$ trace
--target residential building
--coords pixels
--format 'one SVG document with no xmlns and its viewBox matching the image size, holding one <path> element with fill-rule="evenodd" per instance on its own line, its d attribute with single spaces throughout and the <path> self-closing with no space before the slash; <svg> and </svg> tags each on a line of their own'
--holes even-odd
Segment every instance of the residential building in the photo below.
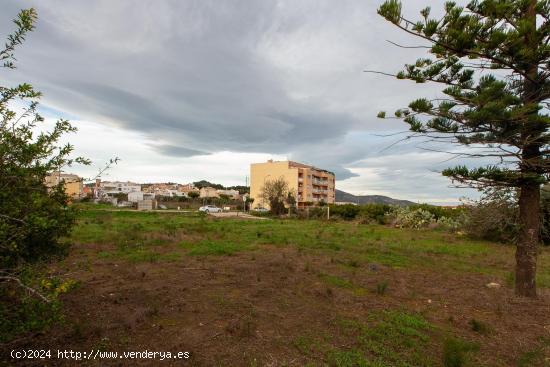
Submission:
<svg viewBox="0 0 550 367">
<path fill-rule="evenodd" d="M 219 197 L 218 190 L 214 189 L 216 188 L 208 187 L 202 187 L 200 190 L 200 198 L 217 198 Z"/>
<path fill-rule="evenodd" d="M 73 199 L 81 198 L 83 195 L 83 180 L 78 176 L 74 174 L 70 174 L 58 172 L 55 172 L 45 178 L 45 183 L 48 188 L 54 187 L 55 186 L 62 182 L 66 195 Z"/>
<path fill-rule="evenodd" d="M 136 203 L 140 201 L 144 200 L 144 193 L 141 191 L 136 191 L 128 193 L 128 201 L 131 202 Z"/>
<path fill-rule="evenodd" d="M 289 188 L 295 197 L 298 207 L 304 207 L 322 202 L 329 203 L 335 203 L 335 176 L 332 172 L 301 163 L 290 161 L 276 161 L 270 160 L 265 163 L 259 163 L 251 164 L 250 181 L 250 197 L 254 199 L 253 208 L 263 207 L 268 208 L 270 205 L 261 198 L 261 191 L 266 182 L 280 178 L 283 178 L 288 184 Z"/>
<path fill-rule="evenodd" d="M 217 190 L 218 195 L 225 195 L 231 198 L 232 199 L 236 200 L 240 199 L 240 195 L 238 191 L 236 190 L 231 189 L 227 190 L 219 190 L 221 189 Z"/>
<path fill-rule="evenodd" d="M 141 185 L 136 183 L 129 182 L 129 181 L 125 182 L 115 181 L 112 182 L 108 181 L 99 181 L 99 190 L 101 194 L 100 196 L 111 196 L 118 193 L 125 193 L 127 194 L 136 191 L 141 191 Z"/>
<path fill-rule="evenodd" d="M 187 193 L 192 191 L 199 192 L 199 189 L 196 188 L 193 183 L 189 183 L 187 184 L 183 184 L 177 185 L 177 190 L 184 193 Z"/>
<path fill-rule="evenodd" d="M 151 184 L 144 184 L 141 190 L 145 193 L 150 193 L 156 196 L 171 197 L 183 197 L 187 196 L 185 191 L 180 190 L 181 185 L 173 183 L 153 183 Z"/>
</svg>

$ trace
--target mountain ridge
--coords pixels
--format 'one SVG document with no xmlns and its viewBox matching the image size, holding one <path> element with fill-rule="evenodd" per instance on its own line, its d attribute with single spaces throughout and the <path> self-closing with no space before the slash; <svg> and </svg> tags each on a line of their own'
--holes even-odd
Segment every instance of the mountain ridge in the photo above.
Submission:
<svg viewBox="0 0 550 367">
<path fill-rule="evenodd" d="M 395 199 L 387 196 L 379 195 L 355 195 L 336 189 L 336 202 L 346 202 L 355 203 L 359 205 L 370 204 L 384 204 L 402 206 L 407 206 L 416 204 L 416 203 L 406 200 Z"/>
</svg>

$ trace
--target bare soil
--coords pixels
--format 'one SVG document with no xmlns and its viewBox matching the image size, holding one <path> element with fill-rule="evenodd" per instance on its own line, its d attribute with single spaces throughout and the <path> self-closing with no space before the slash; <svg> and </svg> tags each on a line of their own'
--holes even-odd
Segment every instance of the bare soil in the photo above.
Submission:
<svg viewBox="0 0 550 367">
<path fill-rule="evenodd" d="M 342 318 L 362 320 L 377 311 L 404 309 L 421 314 L 440 331 L 451 330 L 454 334 L 479 343 L 480 348 L 475 357 L 475 365 L 500 366 L 517 366 L 523 353 L 536 349 L 542 338 L 550 337 L 550 300 L 545 291 L 538 300 L 517 299 L 507 286 L 489 290 L 485 284 L 497 280 L 485 275 L 389 268 L 376 264 L 352 268 L 327 255 L 306 254 L 294 248 L 264 246 L 260 250 L 227 256 L 201 258 L 188 256 L 174 262 L 132 263 L 92 256 L 106 246 L 88 246 L 75 250 L 57 271 L 70 273 L 71 277 L 81 282 L 81 286 L 63 296 L 65 322 L 44 333 L 3 346 L 3 353 L 14 348 L 41 348 L 86 351 L 100 349 L 114 351 L 188 351 L 192 356 L 187 360 L 89 360 L 78 362 L 53 358 L 45 361 L 20 360 L 20 365 L 111 365 L 122 366 L 145 365 L 234 366 L 284 366 L 327 365 L 325 350 L 313 348 L 305 352 L 297 346 L 296 339 L 302 336 L 315 337 L 331 335 L 330 343 L 337 348 L 350 348 L 357 342 L 355 336 L 342 333 L 336 321 Z M 327 284 L 318 274 L 330 274 L 344 277 L 363 292 Z M 441 360 L 442 340 L 431 341 L 426 353 L 433 354 L 435 360 Z M 471 319 L 479 320 L 490 327 L 487 333 L 472 331 Z M 380 283 L 388 284 L 384 295 L 375 292 Z M 546 365 L 550 356 L 545 354 L 546 361 L 526 365 Z"/>
</svg>

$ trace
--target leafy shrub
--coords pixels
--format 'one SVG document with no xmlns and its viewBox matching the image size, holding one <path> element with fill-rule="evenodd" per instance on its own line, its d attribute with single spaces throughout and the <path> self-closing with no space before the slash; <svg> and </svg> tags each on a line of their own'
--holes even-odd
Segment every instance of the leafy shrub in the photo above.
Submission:
<svg viewBox="0 0 550 367">
<path fill-rule="evenodd" d="M 385 204 L 368 204 L 360 206 L 360 211 L 359 216 L 364 223 L 372 223 L 370 222 L 381 224 L 385 224 L 387 220 L 387 216 L 392 210 L 392 206 Z"/>
<path fill-rule="evenodd" d="M 416 204 L 408 206 L 412 210 L 421 209 L 430 212 L 438 222 L 440 218 L 452 218 L 454 219 L 459 218 L 464 210 L 462 207 L 456 208 L 455 209 L 451 208 L 433 205 L 427 204 Z"/>
<path fill-rule="evenodd" d="M 438 218 L 437 221 L 437 225 L 442 228 L 453 231 L 456 231 L 460 229 L 464 226 L 465 218 L 466 218 L 463 211 L 461 211 L 460 216 L 454 218 L 450 217 L 443 216 Z"/>
<path fill-rule="evenodd" d="M 331 216 L 340 218 L 346 220 L 351 220 L 355 219 L 361 210 L 362 209 L 358 206 L 350 204 L 344 205 L 331 205 L 330 210 Z M 325 214 L 326 217 L 326 209 L 321 209 Z"/>
<path fill-rule="evenodd" d="M 416 229 L 426 227 L 431 224 L 436 222 L 434 215 L 428 211 L 420 208 L 418 209 L 412 209 L 408 207 L 395 207 L 391 214 L 393 220 L 392 222 L 394 226 L 401 228 L 414 228 Z"/>
<path fill-rule="evenodd" d="M 6 342 L 22 334 L 42 330 L 61 319 L 61 315 L 59 302 L 57 301 L 47 303 L 30 297 L 27 297 L 22 299 L 11 302 L 0 302 L 0 343 Z M 5 289 L 0 288 L 1 293 L 5 292 Z M 7 295 L 2 295 L 8 299 L 10 298 Z"/>
<path fill-rule="evenodd" d="M 479 350 L 479 345 L 459 339 L 455 338 L 449 338 L 444 341 L 443 362 L 445 367 L 461 367 L 466 365 L 470 353 Z"/>
<path fill-rule="evenodd" d="M 472 237 L 507 243 L 513 243 L 517 237 L 519 227 L 518 226 L 519 212 L 517 202 L 517 196 L 515 191 L 508 189 L 496 189 L 492 188 L 484 191 L 482 197 L 472 205 L 467 206 L 465 214 L 464 230 Z"/>
<path fill-rule="evenodd" d="M 48 302 L 38 298 L 35 294 L 30 293 L 25 289 L 19 286 L 14 282 L 6 282 L 0 289 L 0 331 L 0 343 L 6 342 L 11 340 L 22 334 L 39 331 L 43 330 L 53 324 L 58 322 L 62 319 L 61 304 L 58 298 L 61 294 L 66 293 L 80 284 L 73 280 L 65 280 L 55 277 L 44 277 L 43 272 L 30 266 L 28 266 L 19 271 L 18 278 L 25 286 L 29 287 L 48 299 Z"/>
</svg>

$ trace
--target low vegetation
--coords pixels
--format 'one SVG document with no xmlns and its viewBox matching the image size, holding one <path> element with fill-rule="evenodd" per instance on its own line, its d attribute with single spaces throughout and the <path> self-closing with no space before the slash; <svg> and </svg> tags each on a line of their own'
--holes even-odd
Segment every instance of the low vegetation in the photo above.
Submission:
<svg viewBox="0 0 550 367">
<path fill-rule="evenodd" d="M 518 306 L 507 302 L 513 284 L 507 283 L 512 267 L 512 247 L 473 239 L 441 229 L 408 229 L 359 221 L 274 219 L 270 220 L 216 219 L 191 213 L 132 212 L 88 209 L 80 211 L 77 225 L 67 241 L 73 244 L 68 258 L 54 262 L 41 272 L 60 278 L 47 287 L 60 295 L 61 302 L 45 306 L 30 303 L 23 313 L 4 318 L 0 330 L 4 341 L 32 336 L 37 343 L 46 338 L 54 345 L 70 343 L 75 349 L 109 341 L 106 349 L 125 349 L 143 343 L 152 348 L 177 329 L 179 337 L 197 348 L 194 355 L 198 364 L 223 360 L 242 365 L 266 364 L 270 355 L 281 361 L 299 361 L 300 365 L 357 366 L 464 366 L 484 364 L 505 365 L 538 361 L 546 346 L 538 339 L 544 335 L 544 327 L 513 330 Z M 541 288 L 550 287 L 550 254 L 543 250 L 538 282 Z M 510 333 L 534 344 L 532 350 L 520 352 L 506 345 L 506 338 Z M 533 304 L 534 313 L 524 315 L 535 324 L 544 307 Z M 492 281 L 503 286 L 495 292 L 484 285 Z M 208 340 L 218 334 L 225 339 L 214 344 Z M 241 355 L 226 350 L 247 351 L 247 357 L 240 361 Z M 283 335 L 281 341 L 270 334 L 273 328 Z M 493 340 L 505 340 L 496 350 Z M 39 329 L 46 333 L 41 336 L 31 334 Z M 122 309 L 137 316 L 123 316 Z M 100 324 L 93 317 L 102 317 Z"/>
</svg>

